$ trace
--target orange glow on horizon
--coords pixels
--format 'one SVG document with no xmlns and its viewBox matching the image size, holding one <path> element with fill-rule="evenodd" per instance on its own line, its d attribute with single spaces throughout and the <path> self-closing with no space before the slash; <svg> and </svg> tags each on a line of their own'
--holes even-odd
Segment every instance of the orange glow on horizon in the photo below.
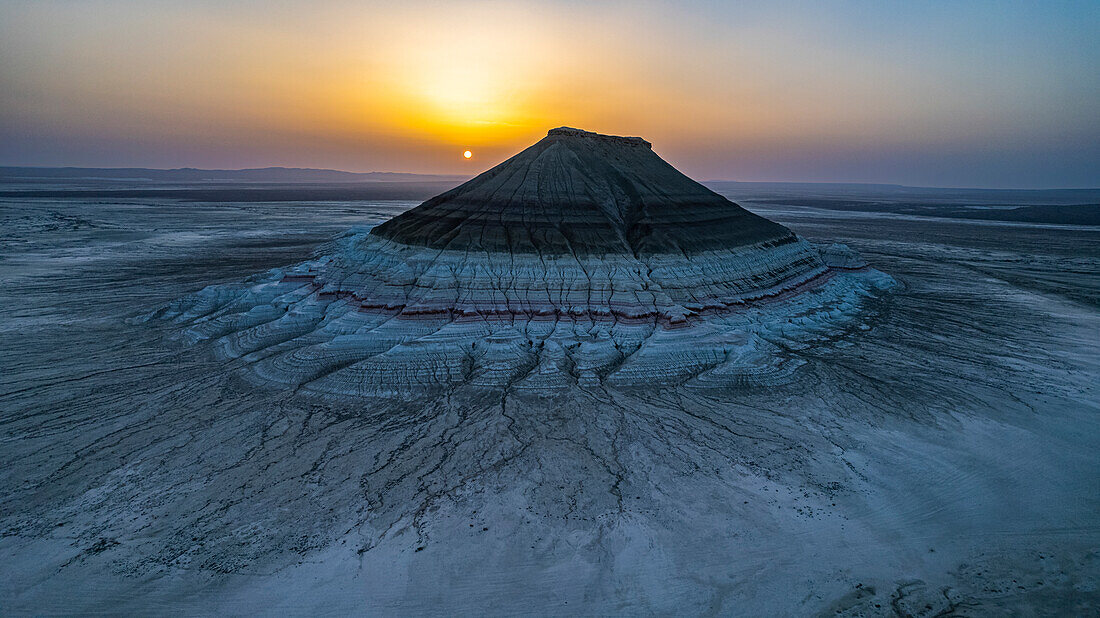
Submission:
<svg viewBox="0 0 1100 618">
<path fill-rule="evenodd" d="M 290 32 L 281 28 L 278 13 L 262 18 L 244 11 L 210 15 L 180 9 L 159 20 L 110 2 L 95 14 L 51 12 L 37 16 L 42 26 L 60 30 L 73 50 L 90 47 L 107 32 L 126 38 L 130 45 L 107 46 L 99 57 L 43 50 L 41 56 L 65 59 L 51 74 L 57 76 L 49 101 L 81 101 L 80 109 L 43 124 L 86 132 L 93 117 L 96 131 L 139 135 L 150 141 L 246 145 L 258 160 L 238 165 L 282 163 L 356 170 L 463 171 L 444 147 L 479 148 L 479 161 L 500 161 L 544 136 L 547 129 L 565 125 L 611 134 L 643 135 L 666 155 L 692 148 L 702 153 L 733 144 L 742 152 L 791 148 L 796 144 L 825 143 L 844 132 L 878 130 L 881 139 L 899 139 L 894 107 L 882 98 L 921 100 L 907 90 L 882 95 L 866 59 L 842 58 L 872 77 L 823 89 L 822 80 L 837 81 L 832 73 L 799 75 L 797 90 L 773 73 L 774 64 L 786 61 L 770 33 L 702 42 L 694 28 L 663 29 L 671 15 L 638 14 L 624 24 L 613 9 L 587 11 L 582 21 L 561 7 L 472 5 L 376 10 L 343 5 L 305 17 L 306 23 Z M 722 73 L 737 77 L 715 82 L 710 67 L 667 54 L 667 49 L 689 49 L 723 59 Z M 833 110 L 876 98 L 879 104 L 840 118 Z M 955 132 L 949 124 L 939 122 L 921 134 L 924 141 Z M 196 36 L 167 48 L 176 31 L 195 32 Z M 310 158 L 291 161 L 259 157 L 274 152 Z M 155 50 L 149 54 L 132 54 L 133 49 Z"/>
<path fill-rule="evenodd" d="M 1035 23 L 1023 10 L 1012 20 L 978 21 L 983 11 L 952 2 L 947 9 L 868 10 L 883 28 L 865 28 L 867 16 L 808 5 L 794 11 L 716 2 L 689 12 L 670 0 L 643 3 L 481 2 L 444 3 L 408 0 L 399 7 L 339 0 L 307 3 L 135 3 L 131 0 L 15 0 L 0 3 L 0 159 L 4 164 L 85 166 L 238 168 L 275 166 L 455 174 L 471 172 L 470 158 L 453 155 L 476 150 L 479 165 L 492 166 L 542 138 L 551 127 L 571 126 L 602 133 L 645 137 L 660 155 L 689 175 L 703 179 L 934 182 L 1009 182 L 1034 168 L 1059 169 L 1074 161 L 1074 177 L 1095 178 L 1095 63 L 1089 19 Z M 989 152 L 1013 153 L 998 162 L 989 163 Z"/>
</svg>

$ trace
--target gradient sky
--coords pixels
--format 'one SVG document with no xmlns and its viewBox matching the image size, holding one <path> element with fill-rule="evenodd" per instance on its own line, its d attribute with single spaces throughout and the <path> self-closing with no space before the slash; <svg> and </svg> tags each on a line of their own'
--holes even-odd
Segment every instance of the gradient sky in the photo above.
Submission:
<svg viewBox="0 0 1100 618">
<path fill-rule="evenodd" d="M 664 158 L 697 179 L 875 182 L 936 186 L 1100 187 L 1100 1 L 1081 2 L 647 2 L 282 2 L 240 1 L 0 0 L 0 165 L 190 167 L 227 168 L 276 166 L 469 174 L 486 169 L 560 125 L 646 137 Z"/>
</svg>

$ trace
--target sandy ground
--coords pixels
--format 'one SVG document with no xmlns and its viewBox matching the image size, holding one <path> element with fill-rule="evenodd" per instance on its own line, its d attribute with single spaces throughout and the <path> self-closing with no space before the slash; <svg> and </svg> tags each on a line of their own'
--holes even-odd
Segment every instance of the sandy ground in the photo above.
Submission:
<svg viewBox="0 0 1100 618">
<path fill-rule="evenodd" d="M 550 396 L 527 392 L 488 393 L 459 389 L 437 399 L 337 401 L 251 384 L 239 364 L 218 362 L 203 345 L 189 349 L 171 341 L 172 325 L 130 320 L 189 292 L 303 259 L 329 237 L 352 226 L 376 223 L 414 204 L 405 202 L 207 204 L 137 200 L 7 200 L 0 207 L 0 614 L 70 613 L 399 614 L 1041 615 L 1096 615 L 1100 599 L 1100 229 L 906 218 L 744 203 L 816 242 L 845 242 L 903 283 L 902 291 L 878 301 L 865 329 L 787 353 L 806 362 L 788 385 L 715 393 L 681 387 L 647 391 L 582 390 Z"/>
</svg>

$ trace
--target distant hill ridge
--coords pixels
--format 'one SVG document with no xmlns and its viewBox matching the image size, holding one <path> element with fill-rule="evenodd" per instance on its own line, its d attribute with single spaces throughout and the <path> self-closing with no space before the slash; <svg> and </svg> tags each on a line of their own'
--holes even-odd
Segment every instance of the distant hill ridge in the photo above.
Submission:
<svg viewBox="0 0 1100 618">
<path fill-rule="evenodd" d="M 392 172 L 373 172 L 359 173 L 325 169 L 273 167 L 232 170 L 187 168 L 165 169 L 137 168 L 30 167 L 10 167 L 0 167 L 0 180 L 74 180 L 81 179 L 140 180 L 178 182 L 228 181 L 251 182 L 352 182 L 375 181 L 434 181 L 465 180 L 469 176 L 423 174 Z"/>
</svg>

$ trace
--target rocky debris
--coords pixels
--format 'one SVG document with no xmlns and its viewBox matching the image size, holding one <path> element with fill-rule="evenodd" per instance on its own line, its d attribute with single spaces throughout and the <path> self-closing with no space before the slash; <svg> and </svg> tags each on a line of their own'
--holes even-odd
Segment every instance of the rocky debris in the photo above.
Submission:
<svg viewBox="0 0 1100 618">
<path fill-rule="evenodd" d="M 837 269 L 858 269 L 867 267 L 868 264 L 857 251 L 851 249 L 848 245 L 839 243 L 833 243 L 820 251 L 822 260 L 827 267 Z"/>
</svg>

